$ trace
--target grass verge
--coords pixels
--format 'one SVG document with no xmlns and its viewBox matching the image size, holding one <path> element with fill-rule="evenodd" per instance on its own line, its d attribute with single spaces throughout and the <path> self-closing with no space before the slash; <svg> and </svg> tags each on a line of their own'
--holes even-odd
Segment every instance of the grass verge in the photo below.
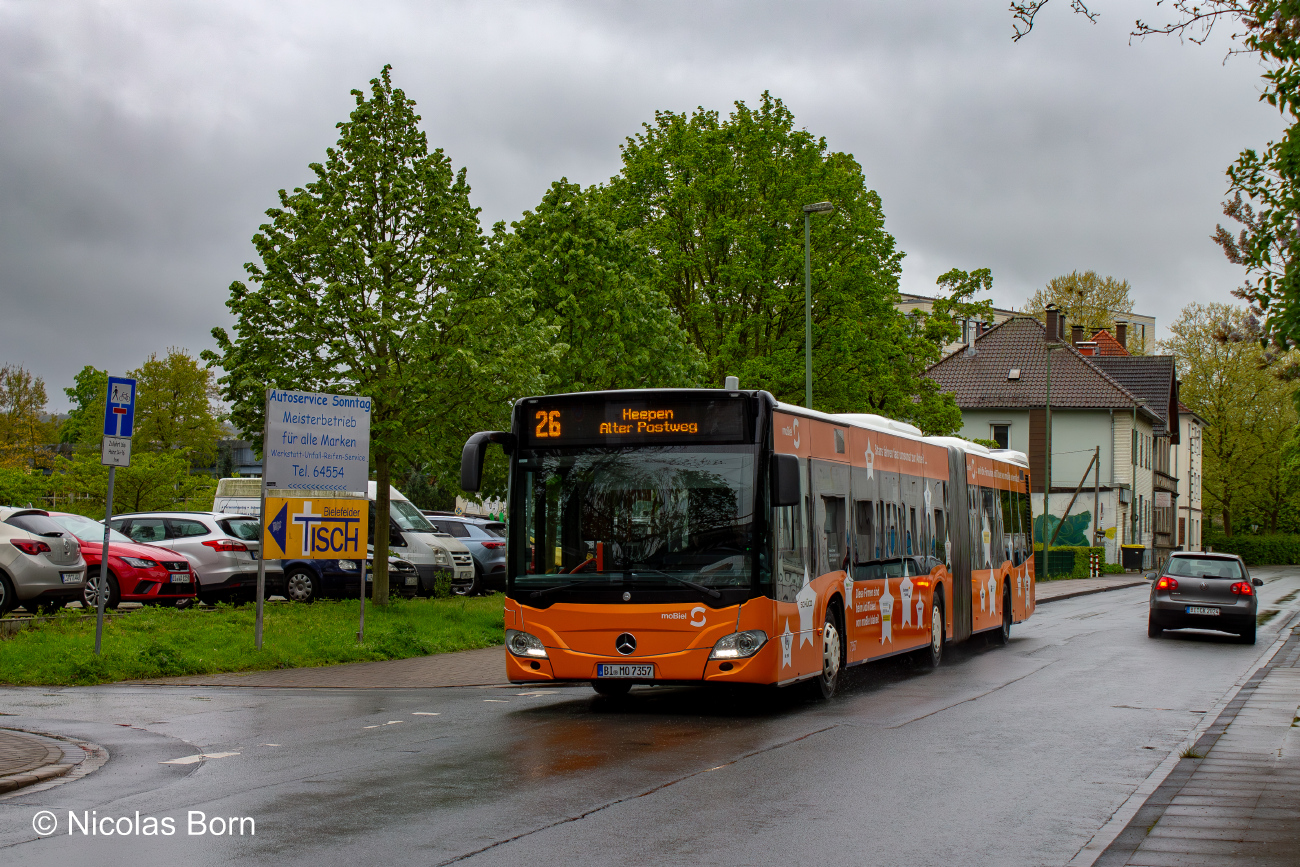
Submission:
<svg viewBox="0 0 1300 867">
<path fill-rule="evenodd" d="M 82 685 L 157 677 L 289 668 L 394 659 L 499 645 L 503 639 L 503 596 L 471 598 L 394 600 L 386 607 L 367 604 L 365 644 L 357 644 L 358 601 L 324 600 L 312 604 L 268 603 L 265 608 L 263 649 L 254 649 L 254 605 L 179 611 L 170 608 L 148 607 L 104 623 L 103 655 L 94 656 L 95 623 L 71 611 L 0 642 L 0 685 Z"/>
</svg>

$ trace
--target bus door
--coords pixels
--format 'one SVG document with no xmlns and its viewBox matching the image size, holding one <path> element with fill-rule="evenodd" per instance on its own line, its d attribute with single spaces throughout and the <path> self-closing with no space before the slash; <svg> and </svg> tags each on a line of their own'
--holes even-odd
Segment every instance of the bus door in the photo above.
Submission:
<svg viewBox="0 0 1300 867">
<path fill-rule="evenodd" d="M 948 451 L 949 465 L 949 501 L 946 505 L 946 513 L 957 518 L 948 522 L 948 533 L 952 546 L 951 564 L 953 597 L 950 603 L 952 610 L 952 638 L 954 642 L 966 640 L 970 636 L 972 629 L 971 539 L 969 521 L 960 518 L 968 511 L 967 473 L 965 454 L 958 449 L 949 447 Z"/>
</svg>

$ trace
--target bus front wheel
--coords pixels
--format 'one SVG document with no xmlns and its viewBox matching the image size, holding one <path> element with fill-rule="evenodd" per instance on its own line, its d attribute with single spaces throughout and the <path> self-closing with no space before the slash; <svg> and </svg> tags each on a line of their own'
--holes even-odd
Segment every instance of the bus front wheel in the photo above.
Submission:
<svg viewBox="0 0 1300 867">
<path fill-rule="evenodd" d="M 1003 646 L 1009 643 L 1013 617 L 1011 597 L 1009 583 L 1005 583 L 1002 598 L 1002 621 L 999 628 L 990 633 L 990 640 L 994 645 Z"/>
<path fill-rule="evenodd" d="M 842 668 L 844 653 L 842 622 L 838 606 L 828 607 L 826 619 L 823 629 L 822 671 L 814 680 L 817 695 L 823 700 L 830 699 L 837 689 L 839 675 Z"/>
<path fill-rule="evenodd" d="M 943 654 L 945 641 L 945 611 L 942 593 L 936 592 L 933 596 L 930 610 L 931 624 L 930 622 L 931 639 L 929 645 L 917 653 L 916 659 L 923 667 L 934 669 L 940 666 Z"/>
</svg>

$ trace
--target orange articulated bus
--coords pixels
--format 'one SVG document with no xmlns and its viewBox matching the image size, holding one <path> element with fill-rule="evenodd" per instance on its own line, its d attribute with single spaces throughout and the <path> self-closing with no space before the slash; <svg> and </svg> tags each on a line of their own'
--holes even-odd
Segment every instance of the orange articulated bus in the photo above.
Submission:
<svg viewBox="0 0 1300 867">
<path fill-rule="evenodd" d="M 938 666 L 945 646 L 983 632 L 1000 642 L 1035 609 L 1028 462 L 1020 451 L 994 450 L 956 438 L 926 437 L 914 426 L 869 414 L 830 415 L 780 403 L 765 391 L 669 389 L 595 392 L 523 398 L 514 407 L 511 432 L 477 432 L 464 445 L 461 487 L 478 491 L 485 448 L 496 442 L 509 454 L 510 484 L 505 628 L 508 677 L 515 683 L 587 681 L 601 694 L 621 695 L 634 684 L 737 683 L 784 685 L 808 681 L 829 698 L 843 668 L 907 652 Z"/>
</svg>

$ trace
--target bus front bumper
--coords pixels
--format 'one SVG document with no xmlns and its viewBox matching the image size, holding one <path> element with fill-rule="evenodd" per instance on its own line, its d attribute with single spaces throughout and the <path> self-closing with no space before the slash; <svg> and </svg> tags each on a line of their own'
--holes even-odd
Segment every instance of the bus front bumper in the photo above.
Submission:
<svg viewBox="0 0 1300 867">
<path fill-rule="evenodd" d="M 547 648 L 547 658 L 519 657 L 504 649 L 508 678 L 511 683 L 527 684 L 541 682 L 589 682 L 599 679 L 598 666 L 602 664 L 654 666 L 653 678 L 625 678 L 634 683 L 774 683 L 780 651 L 779 642 L 768 641 L 754 656 L 744 659 L 719 660 L 709 658 L 710 648 L 697 648 L 669 654 L 623 657 L 583 653 L 564 648 Z"/>
</svg>

